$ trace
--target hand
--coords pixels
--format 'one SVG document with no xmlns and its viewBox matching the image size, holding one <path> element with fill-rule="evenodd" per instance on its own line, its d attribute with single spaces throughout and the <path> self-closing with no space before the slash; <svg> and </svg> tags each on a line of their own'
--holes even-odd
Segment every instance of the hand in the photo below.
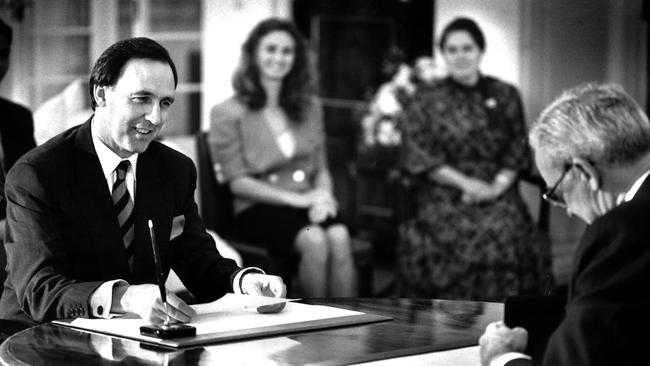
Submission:
<svg viewBox="0 0 650 366">
<path fill-rule="evenodd" d="M 497 193 L 494 186 L 482 180 L 468 177 L 461 188 L 463 192 L 461 199 L 463 203 L 473 204 L 491 200 L 497 197 Z"/>
<path fill-rule="evenodd" d="M 308 207 L 312 206 L 316 204 L 327 202 L 334 202 L 335 200 L 331 192 L 327 190 L 320 188 L 315 188 L 305 193 L 304 195 L 308 203 Z"/>
<path fill-rule="evenodd" d="M 169 313 L 166 313 L 165 308 L 160 297 L 160 292 L 158 286 L 153 284 L 144 284 L 142 285 L 130 285 L 123 288 L 123 292 L 118 289 L 118 294 L 117 305 L 114 298 L 113 304 L 120 306 L 122 311 L 139 315 L 142 319 L 155 324 L 159 324 L 167 321 L 168 317 L 171 323 L 188 323 L 196 313 L 192 308 L 175 295 L 171 293 L 167 294 L 167 303 Z"/>
<path fill-rule="evenodd" d="M 489 324 L 483 334 L 479 339 L 481 365 L 485 366 L 489 366 L 491 361 L 498 356 L 510 352 L 523 352 L 526 348 L 528 337 L 527 331 L 523 328 L 519 327 L 511 328 L 507 327 L 502 321 L 498 321 Z"/>
<path fill-rule="evenodd" d="M 312 224 L 318 224 L 324 222 L 327 218 L 329 214 L 327 206 L 323 204 L 314 204 L 309 208 L 308 212 L 308 216 Z"/>
<path fill-rule="evenodd" d="M 337 208 L 334 202 L 330 201 L 323 202 L 317 203 L 310 207 L 308 213 L 309 219 L 312 224 L 317 224 L 321 223 L 327 219 L 328 217 L 332 217 L 336 216 Z"/>
<path fill-rule="evenodd" d="M 315 204 L 321 202 L 325 201 L 332 198 L 331 194 L 327 191 L 322 189 L 317 188 L 311 190 L 300 193 L 293 193 L 294 197 L 292 205 L 298 208 L 309 208 Z"/>
<path fill-rule="evenodd" d="M 241 282 L 242 291 L 246 294 L 281 298 L 285 298 L 287 293 L 286 286 L 281 278 L 277 276 L 263 274 L 259 273 L 249 272 L 242 277 Z M 266 306 L 258 308 L 258 312 L 263 313 L 276 313 L 282 311 L 284 308 L 286 303 L 282 303 L 280 304 Z"/>
</svg>

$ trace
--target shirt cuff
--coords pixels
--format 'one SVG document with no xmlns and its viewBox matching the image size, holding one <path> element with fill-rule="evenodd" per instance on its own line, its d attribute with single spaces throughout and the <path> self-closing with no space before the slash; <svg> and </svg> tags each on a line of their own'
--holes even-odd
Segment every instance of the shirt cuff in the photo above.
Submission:
<svg viewBox="0 0 650 366">
<path fill-rule="evenodd" d="M 113 290 L 115 286 L 124 285 L 130 285 L 126 281 L 119 279 L 116 280 L 108 281 L 101 284 L 90 296 L 90 301 L 91 315 L 96 318 L 110 318 L 118 315 L 114 313 L 109 313 L 112 305 Z"/>
<path fill-rule="evenodd" d="M 507 352 L 509 353 L 502 354 L 496 357 L 490 362 L 490 366 L 504 366 L 509 362 L 515 359 L 524 359 L 531 360 L 533 359 L 529 356 L 525 354 L 517 352 Z"/>
<path fill-rule="evenodd" d="M 247 294 L 242 287 L 242 280 L 244 276 L 249 273 L 254 273 L 267 274 L 263 270 L 257 267 L 246 267 L 238 272 L 235 276 L 233 280 L 233 290 L 235 294 Z"/>
</svg>

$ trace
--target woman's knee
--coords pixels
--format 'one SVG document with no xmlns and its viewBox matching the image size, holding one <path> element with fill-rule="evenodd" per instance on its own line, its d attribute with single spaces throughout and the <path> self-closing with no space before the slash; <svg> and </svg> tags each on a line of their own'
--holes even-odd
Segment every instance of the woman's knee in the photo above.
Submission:
<svg viewBox="0 0 650 366">
<path fill-rule="evenodd" d="M 337 224 L 339 225 L 334 225 L 328 228 L 326 232 L 328 239 L 332 256 L 338 260 L 349 260 L 352 256 L 351 239 L 347 227 L 341 224 Z"/>
<path fill-rule="evenodd" d="M 308 256 L 323 257 L 321 258 L 327 259 L 328 253 L 327 237 L 325 232 L 321 227 L 310 225 L 300 230 L 300 231 L 296 237 L 295 245 L 297 250 L 300 252 L 303 257 Z"/>
</svg>

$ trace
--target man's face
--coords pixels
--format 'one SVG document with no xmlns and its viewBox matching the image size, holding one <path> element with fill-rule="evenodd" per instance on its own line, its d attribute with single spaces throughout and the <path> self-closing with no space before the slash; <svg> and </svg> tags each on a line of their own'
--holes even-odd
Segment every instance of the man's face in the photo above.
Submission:
<svg viewBox="0 0 650 366">
<path fill-rule="evenodd" d="M 9 40 L 4 36 L 0 35 L 0 83 L 4 79 L 9 67 L 10 47 Z"/>
<path fill-rule="evenodd" d="M 122 74 L 114 87 L 96 87 L 96 90 L 103 89 L 104 100 L 101 99 L 101 90 L 95 92 L 98 105 L 96 109 L 96 116 L 97 130 L 101 141 L 120 157 L 125 158 L 135 153 L 141 153 L 145 151 L 150 143 L 157 137 L 167 120 L 169 109 L 174 101 L 175 87 L 173 75 L 171 68 L 166 62 L 144 59 L 132 59 L 125 64 Z"/>
<path fill-rule="evenodd" d="M 565 202 L 565 209 L 568 216 L 576 216 L 588 224 L 594 221 L 602 213 L 599 213 L 595 199 L 595 192 L 589 188 L 589 181 L 581 171 L 579 167 L 575 164 L 567 167 L 568 170 L 564 176 L 562 170 L 551 163 L 549 159 L 543 153 L 535 152 L 535 162 L 541 175 L 545 182 L 548 188 L 558 184 L 554 194 Z"/>
</svg>

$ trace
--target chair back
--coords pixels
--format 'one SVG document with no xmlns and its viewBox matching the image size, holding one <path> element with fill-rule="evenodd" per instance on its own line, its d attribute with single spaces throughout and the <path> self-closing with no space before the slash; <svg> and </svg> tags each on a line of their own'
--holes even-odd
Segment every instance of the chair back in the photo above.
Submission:
<svg viewBox="0 0 650 366">
<path fill-rule="evenodd" d="M 199 184 L 201 206 L 201 215 L 207 228 L 214 231 L 220 236 L 225 238 L 233 235 L 234 231 L 233 195 L 227 183 L 218 182 L 207 138 L 207 132 L 201 131 L 196 134 L 197 154 L 197 165 Z"/>
</svg>

